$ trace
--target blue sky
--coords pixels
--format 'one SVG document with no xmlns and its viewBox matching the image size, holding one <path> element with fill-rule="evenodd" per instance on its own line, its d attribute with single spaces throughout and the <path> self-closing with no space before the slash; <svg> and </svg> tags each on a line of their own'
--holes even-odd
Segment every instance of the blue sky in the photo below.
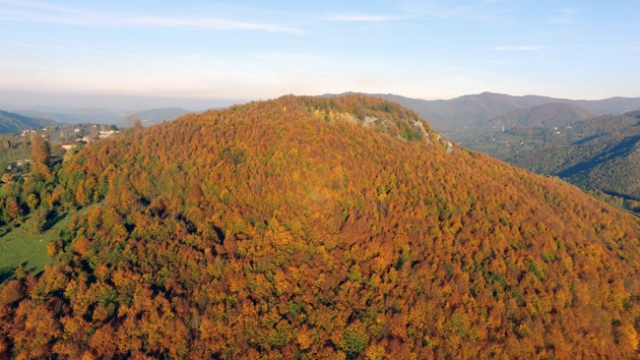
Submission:
<svg viewBox="0 0 640 360">
<path fill-rule="evenodd" d="M 352 91 L 396 94 L 425 99 L 448 98 L 487 91 L 517 95 L 534 94 L 568 98 L 595 99 L 616 96 L 640 96 L 640 29 L 637 24 L 640 1 L 489 0 L 383 1 L 176 1 L 56 1 L 0 0 L 0 92 L 6 103 L 13 97 L 28 101 L 45 101 L 48 93 L 58 100 L 65 94 L 89 94 L 96 97 L 107 95 L 215 99 L 267 99 L 290 93 L 311 95 Z"/>
</svg>

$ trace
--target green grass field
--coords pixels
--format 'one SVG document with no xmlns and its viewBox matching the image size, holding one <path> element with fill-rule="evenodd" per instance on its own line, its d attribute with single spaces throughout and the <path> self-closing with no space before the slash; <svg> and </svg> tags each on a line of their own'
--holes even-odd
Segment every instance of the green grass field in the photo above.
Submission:
<svg viewBox="0 0 640 360">
<path fill-rule="evenodd" d="M 0 233 L 0 264 L 0 281 L 10 276 L 15 268 L 24 263 L 24 271 L 39 273 L 49 261 L 49 257 L 47 253 L 47 246 L 48 242 L 56 238 L 59 230 L 68 226 L 72 216 L 68 215 L 59 221 L 51 228 L 40 235 L 34 235 L 27 232 L 24 225 L 5 233 L 5 228 Z"/>
</svg>

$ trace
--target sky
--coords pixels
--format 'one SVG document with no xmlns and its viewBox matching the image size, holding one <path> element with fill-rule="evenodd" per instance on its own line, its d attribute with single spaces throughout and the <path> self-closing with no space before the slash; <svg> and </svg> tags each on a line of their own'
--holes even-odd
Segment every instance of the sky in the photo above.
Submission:
<svg viewBox="0 0 640 360">
<path fill-rule="evenodd" d="M 574 99 L 598 99 L 616 96 L 640 97 L 640 28 L 636 19 L 640 11 L 640 1 L 562 0 L 527 0 L 267 1 L 136 0 L 88 1 L 62 0 L 58 1 L 0 0 L 0 104 L 67 105 L 122 103 L 134 97 L 156 105 L 197 107 L 216 106 L 229 102 L 275 98 L 285 94 L 308 95 L 349 92 L 390 93 L 421 99 L 447 99 L 486 91 L 515 95 L 533 94 Z"/>
</svg>

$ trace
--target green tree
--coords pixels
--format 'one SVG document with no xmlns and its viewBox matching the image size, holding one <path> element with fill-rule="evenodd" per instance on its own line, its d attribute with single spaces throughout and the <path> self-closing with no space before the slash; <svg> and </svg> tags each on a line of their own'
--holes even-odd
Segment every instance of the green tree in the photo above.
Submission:
<svg viewBox="0 0 640 360">
<path fill-rule="evenodd" d="M 9 150 L 10 149 L 12 144 L 11 145 L 10 137 L 8 136 L 4 136 L 2 140 L 3 146 L 5 150 Z"/>
<path fill-rule="evenodd" d="M 354 359 L 358 358 L 368 345 L 369 341 L 369 335 L 365 326 L 361 322 L 356 322 L 356 323 L 349 325 L 346 329 L 343 336 L 344 344 L 344 349 L 346 354 L 349 359 Z"/>
</svg>

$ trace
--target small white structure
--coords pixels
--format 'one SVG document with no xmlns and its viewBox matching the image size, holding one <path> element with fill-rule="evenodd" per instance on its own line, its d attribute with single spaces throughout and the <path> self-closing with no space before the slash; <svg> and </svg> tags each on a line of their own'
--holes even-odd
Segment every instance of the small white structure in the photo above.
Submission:
<svg viewBox="0 0 640 360">
<path fill-rule="evenodd" d="M 102 139 L 107 138 L 115 134 L 119 133 L 119 131 L 113 130 L 102 130 L 100 131 L 99 132 L 99 138 Z"/>
<path fill-rule="evenodd" d="M 84 142 L 88 144 L 93 142 L 94 140 L 92 138 L 88 137 L 84 136 L 86 137 L 84 137 L 80 139 L 76 139 L 76 142 Z"/>
</svg>

